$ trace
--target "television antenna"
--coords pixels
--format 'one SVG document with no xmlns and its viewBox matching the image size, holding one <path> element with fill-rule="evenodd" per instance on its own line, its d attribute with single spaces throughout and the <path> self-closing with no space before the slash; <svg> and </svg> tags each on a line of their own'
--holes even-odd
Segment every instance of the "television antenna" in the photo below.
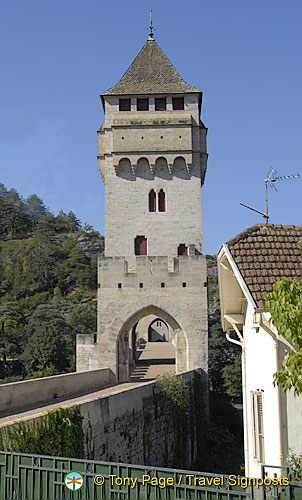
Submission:
<svg viewBox="0 0 302 500">
<path fill-rule="evenodd" d="M 254 208 L 249 206 L 242 203 L 239 204 L 253 211 L 258 213 L 263 216 L 266 220 L 266 223 L 268 223 L 269 216 L 268 205 L 268 185 L 274 190 L 277 192 L 277 189 L 274 184 L 276 181 L 283 180 L 302 178 L 302 175 L 298 174 L 294 175 L 282 176 L 276 176 L 277 172 L 276 168 L 271 168 L 267 174 L 266 178 L 264 179 L 265 187 L 265 204 L 266 208 L 264 213 Z"/>
</svg>

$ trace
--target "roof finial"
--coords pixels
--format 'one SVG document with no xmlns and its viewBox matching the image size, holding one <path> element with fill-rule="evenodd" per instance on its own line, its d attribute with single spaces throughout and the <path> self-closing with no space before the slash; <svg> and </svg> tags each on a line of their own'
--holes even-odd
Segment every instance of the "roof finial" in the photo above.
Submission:
<svg viewBox="0 0 302 500">
<path fill-rule="evenodd" d="M 153 28 L 152 21 L 152 10 L 150 10 L 150 19 L 149 32 L 149 36 L 148 40 L 151 41 L 149 40 L 154 40 Z"/>
</svg>

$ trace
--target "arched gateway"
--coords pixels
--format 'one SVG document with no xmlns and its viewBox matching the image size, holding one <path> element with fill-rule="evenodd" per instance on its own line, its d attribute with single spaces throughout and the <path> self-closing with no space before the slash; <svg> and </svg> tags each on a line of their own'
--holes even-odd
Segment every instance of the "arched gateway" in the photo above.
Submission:
<svg viewBox="0 0 302 500">
<path fill-rule="evenodd" d="M 187 337 L 185 331 L 181 326 L 163 307 L 169 309 L 166 304 L 161 304 L 161 307 L 150 305 L 142 308 L 130 316 L 122 325 L 119 330 L 114 328 L 118 325 L 116 324 L 112 327 L 118 332 L 116 354 L 116 370 L 119 380 L 128 380 L 135 363 L 136 340 L 134 336 L 135 332 L 134 327 L 140 320 L 151 315 L 155 315 L 167 324 L 170 330 L 170 342 L 175 348 L 176 371 L 180 372 L 188 370 L 188 361 L 189 357 Z M 188 320 L 183 320 L 188 324 Z M 192 330 L 192 326 L 189 328 Z"/>
<path fill-rule="evenodd" d="M 77 371 L 108 366 L 112 371 L 116 380 L 128 380 L 135 365 L 137 345 L 159 341 L 169 342 L 175 351 L 176 372 L 199 368 L 207 372 L 207 283 L 206 260 L 202 253 L 201 194 L 207 164 L 206 139 L 207 130 L 200 118 L 202 95 L 200 90 L 188 84 L 182 79 L 153 38 L 150 38 L 118 84 L 108 90 L 101 96 L 106 118 L 98 132 L 99 144 L 99 167 L 105 186 L 106 206 L 105 255 L 98 259 L 98 329 L 96 335 L 79 335 L 77 341 Z M 165 322 L 165 334 L 154 328 L 151 333 L 142 327 L 144 318 Z"/>
</svg>

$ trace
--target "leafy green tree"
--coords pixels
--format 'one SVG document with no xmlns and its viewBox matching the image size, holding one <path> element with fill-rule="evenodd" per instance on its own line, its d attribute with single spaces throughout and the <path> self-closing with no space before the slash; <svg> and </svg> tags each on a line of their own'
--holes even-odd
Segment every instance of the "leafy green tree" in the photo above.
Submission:
<svg viewBox="0 0 302 500">
<path fill-rule="evenodd" d="M 295 281 L 286 278 L 275 283 L 272 292 L 266 295 L 266 300 L 265 309 L 271 312 L 271 321 L 277 326 L 278 332 L 292 345 L 292 349 L 288 349 L 282 364 L 281 369 L 274 374 L 274 385 L 281 385 L 284 391 L 293 388 L 295 395 L 302 394 L 302 281 Z"/>
<path fill-rule="evenodd" d="M 45 235 L 55 234 L 56 232 L 56 220 L 55 216 L 51 213 L 47 212 L 40 217 L 37 222 L 36 231 L 41 234 L 47 234 Z"/>
<path fill-rule="evenodd" d="M 75 354 L 75 335 L 70 327 L 65 320 L 64 315 L 64 311 L 60 309 L 60 304 L 44 304 L 37 307 L 28 320 L 28 324 L 25 331 L 27 342 L 23 358 L 27 371 L 31 374 L 38 370 L 43 375 L 70 371 L 74 369 L 75 362 L 74 358 Z M 58 354 L 58 360 L 53 359 L 57 354 L 60 348 L 62 351 L 62 356 Z M 41 342 L 43 346 L 35 345 Z M 40 362 L 38 356 L 42 356 Z"/>
<path fill-rule="evenodd" d="M 25 207 L 25 211 L 31 216 L 36 219 L 38 219 L 43 215 L 47 214 L 47 210 L 44 203 L 43 202 L 37 195 L 33 194 L 26 199 Z"/>
<path fill-rule="evenodd" d="M 32 228 L 32 222 L 30 218 L 22 209 L 18 204 L 15 204 L 10 201 L 7 196 L 5 197 L 0 197 L 0 235 L 13 238 L 18 238 L 26 235 Z"/>
<path fill-rule="evenodd" d="M 36 330 L 29 340 L 24 352 L 24 360 L 29 374 L 37 373 L 42 376 L 47 376 L 66 371 L 66 359 L 69 355 L 69 351 L 66 337 L 52 325 L 41 324 Z"/>
<path fill-rule="evenodd" d="M 21 208 L 25 207 L 24 206 L 24 201 L 22 197 L 20 197 L 20 196 L 16 189 L 12 188 L 9 190 L 8 190 L 5 196 L 6 200 L 7 201 L 16 207 Z"/>
<path fill-rule="evenodd" d="M 2 197 L 6 196 L 6 195 L 8 191 L 4 184 L 2 183 L 0 183 L 0 197 Z"/>
<path fill-rule="evenodd" d="M 12 357 L 18 353 L 20 346 L 20 338 L 17 334 L 17 330 L 20 323 L 24 322 L 24 319 L 22 315 L 18 310 L 18 305 L 13 302 L 8 302 L 4 303 L 0 303 L 0 319 L 1 331 L 0 350 L 0 354 L 2 358 L 4 366 L 7 367 L 7 359 L 9 356 Z"/>
<path fill-rule="evenodd" d="M 234 369 L 234 364 L 238 355 L 241 355 L 241 348 L 227 341 L 227 340 L 220 324 L 220 311 L 217 309 L 214 313 L 209 316 L 209 352 L 208 365 L 209 381 L 213 391 L 218 392 L 225 392 L 225 382 L 224 371 L 225 367 L 230 366 L 230 370 Z M 237 381 L 234 380 L 235 386 L 234 391 L 237 392 Z M 239 375 L 240 382 L 241 384 L 241 371 Z M 227 390 L 231 390 L 230 385 Z"/>
<path fill-rule="evenodd" d="M 87 334 L 91 333 L 95 333 L 97 328 L 97 314 L 96 301 L 85 304 L 82 304 L 74 306 L 68 315 L 66 319 L 67 322 L 76 333 Z"/>
<path fill-rule="evenodd" d="M 72 211 L 70 211 L 67 216 L 68 220 L 68 230 L 71 232 L 75 232 L 80 230 L 81 226 L 81 225 L 80 221 Z"/>
<path fill-rule="evenodd" d="M 241 357 L 241 353 L 237 354 L 232 364 L 227 364 L 222 370 L 223 383 L 225 392 L 231 397 L 240 398 L 242 395 L 242 378 Z"/>
</svg>

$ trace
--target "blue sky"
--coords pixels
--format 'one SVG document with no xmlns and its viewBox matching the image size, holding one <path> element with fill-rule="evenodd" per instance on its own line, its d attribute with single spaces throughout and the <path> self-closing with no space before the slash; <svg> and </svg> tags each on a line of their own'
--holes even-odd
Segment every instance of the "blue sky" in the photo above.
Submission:
<svg viewBox="0 0 302 500">
<path fill-rule="evenodd" d="M 102 123 L 103 115 L 99 94 L 116 84 L 146 41 L 149 11 L 152 7 L 156 40 L 184 79 L 204 91 L 202 118 L 208 129 L 208 169 L 203 190 L 203 233 L 205 253 L 216 253 L 221 244 L 245 228 L 262 221 L 262 217 L 241 207 L 239 201 L 264 211 L 265 205 L 263 180 L 270 167 L 275 167 L 279 175 L 301 173 L 302 115 L 301 85 L 302 75 L 302 4 L 300 0 L 281 1 L 277 0 L 194 0 L 187 2 L 177 0 L 151 1 L 51 0 L 2 0 L 0 7 L 0 182 L 15 188 L 24 196 L 36 193 L 55 214 L 61 209 L 75 212 L 83 223 L 88 222 L 103 233 L 104 227 L 104 190 L 97 166 L 97 130 Z M 278 192 L 269 191 L 271 223 L 301 225 L 302 179 L 292 181 L 281 181 L 277 184 Z"/>
</svg>

